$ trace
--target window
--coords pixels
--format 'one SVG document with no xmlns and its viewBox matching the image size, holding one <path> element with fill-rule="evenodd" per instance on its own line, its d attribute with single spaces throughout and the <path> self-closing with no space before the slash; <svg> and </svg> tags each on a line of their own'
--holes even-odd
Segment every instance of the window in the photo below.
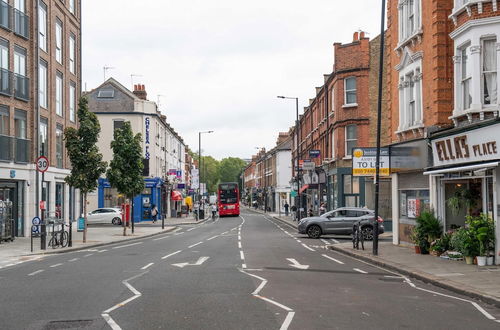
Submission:
<svg viewBox="0 0 500 330">
<path fill-rule="evenodd" d="M 47 50 L 47 8 L 46 4 L 40 1 L 39 4 L 38 17 L 39 39 L 39 48 L 46 52 Z"/>
<path fill-rule="evenodd" d="M 61 125 L 57 125 L 56 130 L 56 167 L 61 168 L 63 168 L 63 129 Z"/>
<path fill-rule="evenodd" d="M 7 40 L 0 38 L 0 92 L 6 94 L 11 95 L 10 81 L 9 64 L 9 44 Z"/>
<path fill-rule="evenodd" d="M 416 56 L 408 51 L 405 51 L 401 63 L 395 67 L 399 72 L 399 125 L 398 130 L 399 132 L 404 131 L 422 126 L 422 120 L 423 116 L 422 109 L 422 76 L 421 72 L 422 58 L 411 58 Z"/>
<path fill-rule="evenodd" d="M 14 21 L 14 33 L 22 36 L 29 39 L 29 18 L 26 14 L 26 9 L 25 0 L 15 0 L 14 3 L 13 17 Z"/>
<path fill-rule="evenodd" d="M 346 79 L 345 80 L 345 102 L 344 100 L 345 105 L 352 105 L 357 103 L 357 94 L 356 77 L 351 77 Z"/>
<path fill-rule="evenodd" d="M 26 49 L 23 48 L 16 45 L 14 48 L 14 73 L 19 75 L 26 76 Z"/>
<path fill-rule="evenodd" d="M 69 69 L 71 73 L 75 74 L 75 53 L 76 37 L 72 34 L 71 33 L 69 40 Z"/>
<path fill-rule="evenodd" d="M 113 98 L 114 96 L 114 90 L 100 90 L 97 97 L 100 98 Z"/>
<path fill-rule="evenodd" d="M 352 149 L 356 147 L 357 145 L 357 126 L 355 125 L 347 125 L 345 129 L 345 144 L 346 148 L 345 155 L 347 156 L 351 156 L 352 154 Z"/>
<path fill-rule="evenodd" d="M 69 11 L 73 14 L 75 14 L 75 0 L 69 0 Z"/>
<path fill-rule="evenodd" d="M 420 6 L 421 0 L 399 0 L 399 11 L 398 15 L 399 27 L 399 39 L 400 43 L 401 43 L 414 36 L 421 27 L 421 23 Z"/>
<path fill-rule="evenodd" d="M 48 132 L 48 120 L 45 118 L 40 118 L 39 133 L 39 145 L 40 155 L 43 155 L 48 156 L 49 149 Z"/>
<path fill-rule="evenodd" d="M 14 79 L 15 97 L 25 100 L 29 100 L 29 81 L 26 75 L 26 49 L 23 48 L 16 45 L 14 48 Z"/>
<path fill-rule="evenodd" d="M 407 92 L 408 94 L 406 98 L 406 102 L 407 102 L 406 106 L 408 115 L 408 125 L 411 127 L 415 125 L 416 123 L 416 116 L 415 95 L 415 84 L 414 73 L 410 72 L 407 76 L 406 80 L 409 82 L 409 87 L 407 88 Z"/>
<path fill-rule="evenodd" d="M 26 127 L 27 115 L 26 111 L 16 109 L 15 112 L 14 124 L 15 126 L 15 134 L 16 138 L 22 139 L 26 139 L 27 137 Z"/>
<path fill-rule="evenodd" d="M 482 57 L 482 99 L 484 105 L 496 105 L 498 97 L 497 74 L 497 60 L 496 39 L 483 40 L 482 50 L 483 48 Z"/>
<path fill-rule="evenodd" d="M 10 118 L 9 107 L 4 105 L 0 105 L 0 135 L 4 135 L 9 136 L 10 132 L 9 128 Z"/>
<path fill-rule="evenodd" d="M 39 105 L 47 109 L 48 105 L 47 92 L 47 64 L 44 60 L 40 60 L 39 69 Z"/>
<path fill-rule="evenodd" d="M 470 90 L 471 76 L 471 62 L 468 58 L 467 54 L 470 53 L 470 45 L 461 49 L 461 83 L 462 105 L 462 109 L 465 110 L 469 109 L 472 102 L 471 89 Z"/>
<path fill-rule="evenodd" d="M 419 216 L 421 212 L 426 210 L 430 210 L 430 205 L 429 190 L 400 190 L 399 195 L 400 210 L 399 214 L 401 218 L 414 219 Z"/>
<path fill-rule="evenodd" d="M 76 84 L 73 82 L 70 83 L 69 94 L 69 117 L 70 121 L 75 122 L 75 117 L 76 97 Z"/>
<path fill-rule="evenodd" d="M 15 0 L 14 3 L 14 8 L 19 11 L 23 13 L 25 13 L 25 0 Z"/>
<path fill-rule="evenodd" d="M 359 194 L 359 177 L 353 176 L 349 174 L 347 175 L 343 175 L 344 183 L 344 194 Z"/>
<path fill-rule="evenodd" d="M 55 33 L 56 51 L 55 55 L 56 57 L 56 61 L 61 64 L 63 63 L 62 60 L 62 50 L 63 44 L 62 46 L 63 31 L 62 22 L 58 19 L 56 20 Z"/>
<path fill-rule="evenodd" d="M 335 136 L 335 130 L 332 130 L 331 133 L 331 145 L 332 151 L 331 156 L 332 154 L 332 159 L 336 159 L 336 153 Z"/>
<path fill-rule="evenodd" d="M 113 130 L 119 129 L 123 127 L 124 123 L 124 120 L 114 120 L 113 123 Z"/>
<path fill-rule="evenodd" d="M 63 116 L 63 78 L 62 73 L 58 72 L 56 74 L 56 93 L 55 97 L 56 109 L 56 114 L 59 116 Z"/>
</svg>

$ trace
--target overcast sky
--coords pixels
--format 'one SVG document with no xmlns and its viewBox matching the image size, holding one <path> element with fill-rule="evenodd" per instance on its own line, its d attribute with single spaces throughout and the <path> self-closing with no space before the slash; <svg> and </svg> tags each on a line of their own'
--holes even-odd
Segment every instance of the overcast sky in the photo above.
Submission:
<svg viewBox="0 0 500 330">
<path fill-rule="evenodd" d="M 323 85 L 323 75 L 332 72 L 334 42 L 351 42 L 353 32 L 360 29 L 368 32 L 371 39 L 377 36 L 380 29 L 380 1 L 374 0 L 244 0 L 83 0 L 83 81 L 88 90 L 94 88 L 103 82 L 103 66 L 115 67 L 107 73 L 132 90 L 131 74 L 142 75 L 134 78 L 133 82 L 145 84 L 149 100 L 157 101 L 160 94 L 160 108 L 167 119 L 193 151 L 198 151 L 198 131 L 215 130 L 212 134 L 202 136 L 202 151 L 219 159 L 233 157 L 249 158 L 257 151 L 255 147 L 273 148 L 279 132 L 288 130 L 295 120 L 295 101 L 277 99 L 276 95 L 298 96 L 300 113 L 315 94 L 315 87 Z"/>
</svg>

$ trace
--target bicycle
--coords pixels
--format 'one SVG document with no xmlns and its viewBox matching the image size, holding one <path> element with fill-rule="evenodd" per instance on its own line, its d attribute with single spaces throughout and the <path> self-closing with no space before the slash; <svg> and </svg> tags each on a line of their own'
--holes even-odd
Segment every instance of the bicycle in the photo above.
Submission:
<svg viewBox="0 0 500 330">
<path fill-rule="evenodd" d="M 52 227 L 51 238 L 49 241 L 48 246 L 53 248 L 54 249 L 59 246 L 63 247 L 63 248 L 67 246 L 68 245 L 68 241 L 69 233 L 63 229 L 66 226 L 70 227 L 69 226 L 64 224 L 65 223 L 58 223 L 58 225 L 61 225 L 61 229 L 57 231 L 55 231 L 55 227 L 56 223 L 52 221 Z"/>
<path fill-rule="evenodd" d="M 364 235 L 362 231 L 361 225 L 361 221 L 359 221 L 355 223 L 353 227 L 353 239 L 352 237 L 353 244 L 353 249 L 355 249 L 359 250 L 359 245 L 361 242 L 361 247 L 363 251 L 364 249 Z"/>
</svg>

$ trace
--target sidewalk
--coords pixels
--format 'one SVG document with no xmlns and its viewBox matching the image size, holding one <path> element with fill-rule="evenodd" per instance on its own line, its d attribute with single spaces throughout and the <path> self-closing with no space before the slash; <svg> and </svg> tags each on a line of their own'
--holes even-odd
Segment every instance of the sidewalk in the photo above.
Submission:
<svg viewBox="0 0 500 330">
<path fill-rule="evenodd" d="M 412 248 L 393 245 L 392 242 L 380 242 L 379 247 L 378 256 L 372 256 L 372 242 L 365 242 L 365 250 L 353 250 L 352 242 L 330 245 L 330 249 L 382 267 L 435 285 L 485 302 L 500 307 L 500 266 L 490 266 L 480 267 L 473 265 L 466 265 L 464 261 L 452 261 L 429 255 L 416 254 Z"/>
</svg>

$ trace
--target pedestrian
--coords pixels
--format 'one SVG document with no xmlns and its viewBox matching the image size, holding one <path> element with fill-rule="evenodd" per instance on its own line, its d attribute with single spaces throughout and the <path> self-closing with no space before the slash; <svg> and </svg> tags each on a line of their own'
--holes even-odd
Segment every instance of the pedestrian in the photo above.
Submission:
<svg viewBox="0 0 500 330">
<path fill-rule="evenodd" d="M 291 208 L 291 210 L 293 213 L 293 221 L 297 220 L 297 208 L 294 204 Z"/>
<path fill-rule="evenodd" d="M 321 215 L 325 213 L 326 211 L 326 207 L 324 202 L 322 203 L 321 204 L 319 209 L 320 215 Z"/>
<path fill-rule="evenodd" d="M 152 204 L 151 210 L 151 214 L 153 222 L 154 223 L 156 223 L 158 214 L 158 210 L 155 204 Z"/>
<path fill-rule="evenodd" d="M 308 212 L 308 216 L 311 217 L 315 216 L 314 215 L 313 210 L 312 208 L 309 208 Z"/>
<path fill-rule="evenodd" d="M 212 215 L 212 219 L 216 219 L 215 218 L 217 211 L 217 207 L 214 203 L 211 207 Z"/>
<path fill-rule="evenodd" d="M 285 212 L 285 216 L 288 217 L 289 209 L 289 205 L 286 201 L 284 205 Z"/>
</svg>

